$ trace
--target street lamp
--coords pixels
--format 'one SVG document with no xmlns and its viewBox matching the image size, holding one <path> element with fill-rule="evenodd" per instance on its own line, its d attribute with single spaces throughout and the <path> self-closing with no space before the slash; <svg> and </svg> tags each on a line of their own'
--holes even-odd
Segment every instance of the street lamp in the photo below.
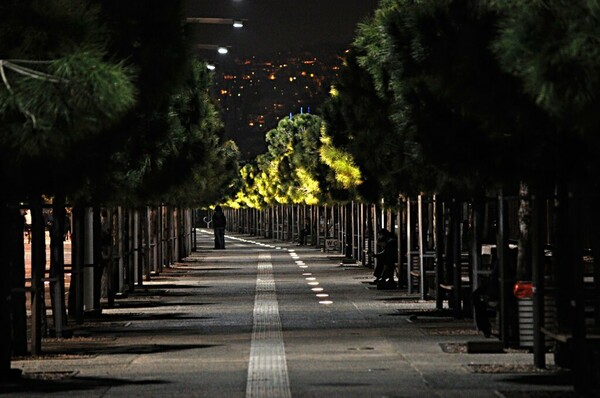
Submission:
<svg viewBox="0 0 600 398">
<path fill-rule="evenodd" d="M 242 28 L 244 25 L 245 19 L 219 18 L 195 17 L 186 17 L 186 23 L 195 24 L 213 24 L 230 25 L 236 28 Z"/>
<path fill-rule="evenodd" d="M 208 44 L 196 44 L 196 48 L 202 50 L 211 50 L 216 51 L 220 54 L 227 54 L 229 51 L 230 46 L 224 46 Z"/>
</svg>

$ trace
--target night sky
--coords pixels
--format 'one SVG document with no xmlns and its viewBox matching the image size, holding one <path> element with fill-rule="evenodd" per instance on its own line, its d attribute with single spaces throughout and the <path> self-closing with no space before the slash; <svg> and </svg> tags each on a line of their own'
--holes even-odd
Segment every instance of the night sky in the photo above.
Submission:
<svg viewBox="0 0 600 398">
<path fill-rule="evenodd" d="M 379 0 L 200 0 L 187 0 L 185 13 L 189 17 L 212 17 L 248 19 L 243 29 L 235 29 L 229 26 L 209 25 L 197 25 L 192 28 L 198 43 L 231 46 L 230 53 L 224 57 L 211 54 L 206 54 L 207 58 L 213 56 L 217 62 L 227 62 L 226 57 L 235 58 L 245 58 L 252 55 L 268 55 L 283 51 L 314 51 L 324 48 L 347 48 L 354 36 L 356 24 L 371 15 L 377 6 Z"/>
</svg>

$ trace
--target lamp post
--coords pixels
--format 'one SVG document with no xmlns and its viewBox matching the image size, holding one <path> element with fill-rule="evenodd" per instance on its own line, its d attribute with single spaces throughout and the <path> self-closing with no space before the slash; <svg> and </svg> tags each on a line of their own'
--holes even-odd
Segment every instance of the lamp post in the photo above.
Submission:
<svg viewBox="0 0 600 398">
<path fill-rule="evenodd" d="M 228 25 L 232 26 L 237 29 L 243 28 L 246 19 L 223 18 L 207 17 L 189 17 L 184 20 L 188 24 L 209 24 Z M 223 55 L 228 53 L 230 46 L 224 46 L 208 44 L 196 44 L 196 48 L 200 50 L 210 50 L 217 51 L 218 53 Z M 216 67 L 214 63 L 208 63 L 206 67 L 210 70 L 214 70 Z"/>
<path fill-rule="evenodd" d="M 211 50 L 216 51 L 220 54 L 227 54 L 229 51 L 230 46 L 224 46 L 209 44 L 196 44 L 196 48 L 200 50 Z"/>
<path fill-rule="evenodd" d="M 246 20 L 242 19 L 224 18 L 218 18 L 196 17 L 186 17 L 186 23 L 195 24 L 213 24 L 230 25 L 238 29 L 243 27 Z"/>
</svg>

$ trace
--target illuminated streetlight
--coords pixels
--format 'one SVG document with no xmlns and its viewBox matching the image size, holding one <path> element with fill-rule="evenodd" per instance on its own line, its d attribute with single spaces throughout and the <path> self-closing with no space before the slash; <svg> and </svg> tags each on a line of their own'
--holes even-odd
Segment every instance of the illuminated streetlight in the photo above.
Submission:
<svg viewBox="0 0 600 398">
<path fill-rule="evenodd" d="M 186 23 L 195 24 L 213 24 L 230 25 L 236 28 L 243 28 L 245 19 L 220 18 L 193 17 L 186 18 Z"/>
<path fill-rule="evenodd" d="M 196 44 L 196 48 L 202 50 L 211 50 L 216 51 L 220 54 L 226 54 L 230 51 L 228 46 L 223 46 L 208 44 Z"/>
</svg>

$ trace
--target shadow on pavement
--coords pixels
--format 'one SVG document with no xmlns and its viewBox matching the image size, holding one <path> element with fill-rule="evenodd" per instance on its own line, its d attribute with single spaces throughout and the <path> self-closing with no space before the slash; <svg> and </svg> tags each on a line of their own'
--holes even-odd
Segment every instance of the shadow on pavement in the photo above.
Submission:
<svg viewBox="0 0 600 398">
<path fill-rule="evenodd" d="M 120 301 L 115 305 L 114 309 L 141 308 L 155 308 L 162 307 L 185 306 L 198 306 L 218 304 L 211 302 L 185 301 L 167 302 L 163 302 L 159 300 L 149 300 L 147 301 Z"/>
<path fill-rule="evenodd" d="M 212 319 L 212 317 L 200 316 L 192 315 L 184 313 L 126 313 L 124 314 L 106 314 L 96 318 L 89 318 L 90 323 L 91 322 L 103 323 L 135 321 L 174 320 L 201 320 Z"/>
<path fill-rule="evenodd" d="M 0 385 L 0 393 L 25 393 L 29 392 L 50 393 L 54 393 L 78 391 L 102 389 L 106 389 L 111 387 L 133 385 L 157 385 L 170 383 L 169 381 L 163 380 L 132 380 L 113 378 L 81 377 L 70 377 L 56 380 L 41 378 L 31 378 L 25 375 L 22 379 L 5 385 Z"/>
<path fill-rule="evenodd" d="M 548 371 L 538 374 L 531 374 L 512 376 L 505 378 L 504 381 L 515 384 L 517 384 L 547 386 L 573 386 L 573 376 L 572 372 L 564 370 L 565 371 Z"/>
<path fill-rule="evenodd" d="M 47 359 L 60 359 L 63 355 L 67 358 L 75 356 L 90 357 L 94 357 L 98 355 L 137 354 L 152 354 L 173 352 L 197 349 L 202 349 L 220 346 L 219 344 L 137 344 L 115 345 L 113 340 L 94 344 L 79 344 L 55 346 L 48 349 L 46 353 L 51 355 Z M 37 357 L 32 357 L 31 360 L 37 360 Z M 64 359 L 64 363 L 68 363 L 68 359 Z M 27 357 L 21 360 L 27 360 Z"/>
</svg>

